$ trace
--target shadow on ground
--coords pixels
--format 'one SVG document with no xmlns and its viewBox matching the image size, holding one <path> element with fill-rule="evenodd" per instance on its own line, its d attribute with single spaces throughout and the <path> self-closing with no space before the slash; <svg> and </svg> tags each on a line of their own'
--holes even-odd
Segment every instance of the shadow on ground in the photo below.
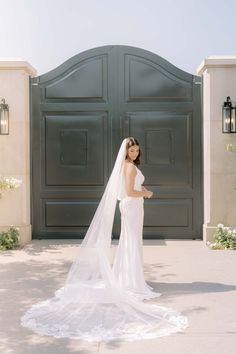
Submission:
<svg viewBox="0 0 236 354">
<path fill-rule="evenodd" d="M 17 262 L 6 264 L 1 268 L 0 279 L 0 353 L 5 354 L 31 354 L 42 353 L 65 354 L 69 353 L 88 354 L 97 353 L 98 343 L 88 343 L 77 340 L 62 339 L 38 335 L 31 331 L 21 326 L 20 321 L 21 317 L 33 304 L 53 296 L 55 290 L 63 286 L 67 273 L 71 263 L 57 260 L 50 261 L 37 261 L 31 260 L 24 263 Z"/>
<path fill-rule="evenodd" d="M 156 282 L 146 282 L 152 287 L 153 287 L 156 292 L 160 292 L 163 293 L 162 298 L 163 299 L 167 299 L 171 297 L 175 297 L 179 295 L 183 296 L 187 294 L 187 295 L 192 294 L 210 293 L 225 292 L 236 291 L 236 286 L 228 284 L 217 283 L 211 282 L 206 282 L 198 281 L 200 282 L 182 283 L 176 283 L 170 282 L 172 283 Z"/>
</svg>

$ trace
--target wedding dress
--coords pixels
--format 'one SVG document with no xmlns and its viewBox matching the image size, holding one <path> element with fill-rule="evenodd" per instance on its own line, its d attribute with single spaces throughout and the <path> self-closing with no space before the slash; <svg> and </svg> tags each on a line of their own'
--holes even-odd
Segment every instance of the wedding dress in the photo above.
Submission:
<svg viewBox="0 0 236 354">
<path fill-rule="evenodd" d="M 143 225 L 144 214 L 143 203 L 143 197 L 128 197 L 125 190 L 125 186 L 123 186 L 122 198 L 119 205 L 121 216 L 121 230 L 120 237 L 113 266 L 113 271 L 116 279 L 121 287 L 132 293 L 140 300 L 155 298 L 160 296 L 161 294 L 150 290 L 152 289 L 145 281 L 143 271 L 143 247 L 142 243 Z M 137 173 L 135 179 L 134 190 L 138 191 L 142 191 L 142 185 L 144 181 L 144 177 L 141 171 L 135 166 Z"/>
<path fill-rule="evenodd" d="M 143 210 L 143 198 L 128 197 L 125 190 L 125 182 L 123 170 L 126 153 L 127 138 L 122 143 L 111 175 L 104 193 L 80 248 L 79 253 L 69 271 L 64 287 L 55 292 L 55 296 L 32 306 L 21 318 L 21 324 L 39 334 L 53 336 L 59 338 L 69 338 L 80 339 L 89 341 L 136 340 L 161 337 L 184 330 L 188 325 L 188 318 L 173 309 L 141 301 L 162 295 L 156 292 L 145 282 L 143 273 L 142 244 Z M 111 253 L 111 234 L 117 200 L 120 200 L 121 222 L 121 233 L 116 255 L 112 266 Z M 141 190 L 144 177 L 137 167 L 134 190 Z"/>
</svg>

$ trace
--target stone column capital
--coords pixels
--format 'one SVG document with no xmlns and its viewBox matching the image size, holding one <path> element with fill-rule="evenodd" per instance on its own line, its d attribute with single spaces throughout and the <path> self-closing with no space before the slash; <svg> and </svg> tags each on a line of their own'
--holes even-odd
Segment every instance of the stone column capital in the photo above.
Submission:
<svg viewBox="0 0 236 354">
<path fill-rule="evenodd" d="M 201 63 L 197 69 L 197 73 L 198 75 L 202 75 L 206 69 L 207 70 L 209 68 L 236 68 L 236 56 L 230 55 L 232 56 L 210 56 L 204 59 Z"/>
<path fill-rule="evenodd" d="M 29 74 L 31 76 L 35 76 L 37 75 L 37 71 L 31 64 L 24 60 L 19 58 L 0 58 L 0 70 L 5 70 L 3 71 L 12 70 L 22 70 Z"/>
</svg>

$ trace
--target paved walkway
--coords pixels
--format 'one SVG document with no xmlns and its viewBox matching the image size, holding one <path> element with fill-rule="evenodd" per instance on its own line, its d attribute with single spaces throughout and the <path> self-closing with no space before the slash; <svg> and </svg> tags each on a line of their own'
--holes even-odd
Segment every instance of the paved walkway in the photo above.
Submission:
<svg viewBox="0 0 236 354">
<path fill-rule="evenodd" d="M 189 318 L 189 326 L 185 331 L 157 339 L 132 342 L 89 343 L 77 340 L 59 339 L 35 334 L 29 330 L 20 326 L 20 317 L 32 304 L 52 296 L 55 290 L 63 285 L 68 270 L 72 261 L 78 253 L 79 244 L 76 240 L 35 240 L 22 249 L 0 253 L 0 354 L 103 354 L 189 354 L 236 354 L 236 251 L 226 251 L 210 250 L 205 246 L 203 241 L 183 240 L 172 240 L 144 241 L 144 250 L 145 274 L 147 282 L 163 295 L 155 300 L 158 304 L 179 310 Z"/>
</svg>

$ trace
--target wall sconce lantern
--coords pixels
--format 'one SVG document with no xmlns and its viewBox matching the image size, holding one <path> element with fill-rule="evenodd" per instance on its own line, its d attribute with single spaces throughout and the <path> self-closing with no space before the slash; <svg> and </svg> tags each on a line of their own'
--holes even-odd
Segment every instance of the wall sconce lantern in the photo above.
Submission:
<svg viewBox="0 0 236 354">
<path fill-rule="evenodd" d="M 0 134 L 3 135 L 8 135 L 9 133 L 9 108 L 8 104 L 5 103 L 5 99 L 1 99 L 0 108 Z"/>
<path fill-rule="evenodd" d="M 227 98 L 227 101 L 224 102 L 222 109 L 222 132 L 225 133 L 236 133 L 236 114 L 235 116 L 236 107 L 234 107 L 233 108 L 232 103 L 229 95 Z"/>
</svg>

